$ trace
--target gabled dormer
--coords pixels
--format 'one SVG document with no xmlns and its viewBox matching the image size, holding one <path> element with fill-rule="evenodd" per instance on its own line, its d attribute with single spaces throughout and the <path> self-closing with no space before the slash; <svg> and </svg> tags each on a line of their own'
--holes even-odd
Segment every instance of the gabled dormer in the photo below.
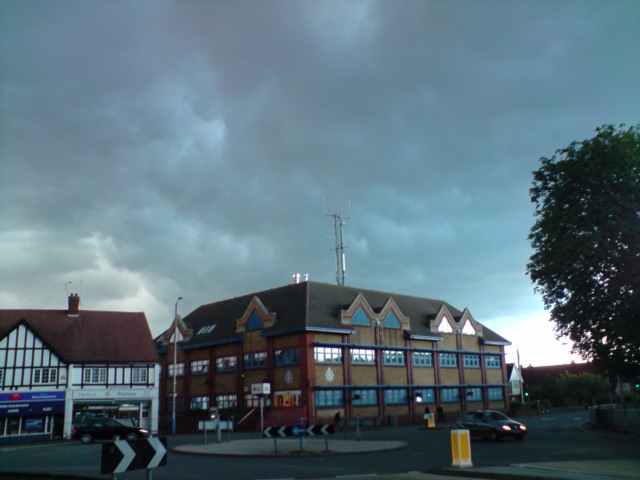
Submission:
<svg viewBox="0 0 640 480">
<path fill-rule="evenodd" d="M 471 314 L 467 307 L 465 308 L 458 322 L 460 330 L 463 335 L 483 336 L 482 327 L 479 323 L 477 323 Z"/>
<path fill-rule="evenodd" d="M 383 328 L 392 329 L 399 329 L 407 331 L 410 330 L 410 318 L 403 315 L 393 298 L 390 297 L 380 311 L 378 317 Z"/>
<path fill-rule="evenodd" d="M 341 310 L 340 317 L 342 325 L 371 327 L 372 323 L 376 317 L 375 313 L 362 294 L 359 293 L 351 304 L 347 310 Z"/>
<path fill-rule="evenodd" d="M 442 305 L 438 311 L 435 317 L 430 323 L 431 332 L 446 333 L 453 333 L 457 327 L 456 323 L 453 316 L 445 305 Z"/>
<path fill-rule="evenodd" d="M 264 328 L 268 328 L 274 325 L 276 321 L 276 314 L 269 312 L 258 297 L 254 296 L 250 302 L 242 317 L 236 320 L 236 332 L 238 333 L 255 330 L 263 330 Z"/>
<path fill-rule="evenodd" d="M 175 320 L 167 331 L 163 334 L 162 339 L 162 344 L 167 345 L 173 342 L 174 333 L 177 327 L 177 335 L 178 333 L 177 341 L 188 341 L 192 338 L 193 334 L 193 330 L 188 327 L 180 315 L 177 315 Z"/>
</svg>

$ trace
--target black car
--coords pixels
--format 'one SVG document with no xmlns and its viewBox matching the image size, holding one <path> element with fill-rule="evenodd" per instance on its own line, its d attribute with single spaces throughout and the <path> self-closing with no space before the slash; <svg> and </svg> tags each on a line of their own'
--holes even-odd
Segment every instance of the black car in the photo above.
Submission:
<svg viewBox="0 0 640 480">
<path fill-rule="evenodd" d="M 105 439 L 110 440 L 116 436 L 131 441 L 140 438 L 146 438 L 149 432 L 144 429 L 125 425 L 114 419 L 108 418 L 94 418 L 88 417 L 79 420 L 73 427 L 71 431 L 72 438 L 76 438 L 85 443 L 90 443 L 98 439 Z"/>
<path fill-rule="evenodd" d="M 498 411 L 486 410 L 478 410 L 480 411 L 466 412 L 461 414 L 457 423 L 458 428 L 470 430 L 470 436 L 478 436 L 494 440 L 499 440 L 505 437 L 515 438 L 517 440 L 522 440 L 526 434 L 527 430 L 525 425 L 510 418 Z"/>
</svg>

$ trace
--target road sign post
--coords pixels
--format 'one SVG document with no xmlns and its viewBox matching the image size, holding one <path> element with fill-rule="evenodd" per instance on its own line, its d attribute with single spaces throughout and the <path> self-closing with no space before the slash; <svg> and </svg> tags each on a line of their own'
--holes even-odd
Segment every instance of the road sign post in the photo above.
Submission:
<svg viewBox="0 0 640 480">
<path fill-rule="evenodd" d="M 117 474 L 136 469 L 147 469 L 147 478 L 150 480 L 151 476 L 150 470 L 161 466 L 165 466 L 167 461 L 166 456 L 167 451 L 166 446 L 167 442 L 166 437 L 150 437 L 145 439 L 140 439 L 129 442 L 125 440 L 116 439 L 115 441 L 106 443 L 102 445 L 101 467 L 101 474 L 112 474 L 113 478 L 117 480 Z"/>
</svg>

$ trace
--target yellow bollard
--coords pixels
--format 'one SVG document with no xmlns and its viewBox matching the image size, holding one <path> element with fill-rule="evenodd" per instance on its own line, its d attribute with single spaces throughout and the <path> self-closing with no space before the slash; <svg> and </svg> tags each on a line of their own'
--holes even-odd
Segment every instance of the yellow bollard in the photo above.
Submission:
<svg viewBox="0 0 640 480">
<path fill-rule="evenodd" d="M 430 413 L 425 415 L 427 426 L 429 428 L 434 428 L 435 426 L 434 414 Z"/>
<path fill-rule="evenodd" d="M 452 466 L 463 467 L 472 467 L 470 441 L 470 434 L 469 430 L 461 429 L 456 429 L 451 431 L 452 464 Z"/>
</svg>

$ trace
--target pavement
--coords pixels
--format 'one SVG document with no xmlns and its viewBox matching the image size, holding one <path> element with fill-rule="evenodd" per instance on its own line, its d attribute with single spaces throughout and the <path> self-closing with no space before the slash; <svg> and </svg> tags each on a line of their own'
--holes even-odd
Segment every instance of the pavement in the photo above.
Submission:
<svg viewBox="0 0 640 480">
<path fill-rule="evenodd" d="M 640 479 L 640 457 L 639 460 L 583 461 L 573 462 L 569 461 L 517 464 L 505 466 L 481 467 L 449 467 L 420 472 L 408 472 L 400 474 L 362 475 L 337 477 L 346 479 L 353 478 L 360 480 L 450 480 L 454 477 L 464 477 L 473 479 L 576 480 L 607 480 Z M 405 448 L 407 444 L 401 441 L 373 440 L 346 440 L 305 437 L 302 441 L 296 438 L 260 439 L 248 439 L 229 441 L 218 443 L 214 440 L 204 444 L 181 445 L 173 448 L 174 452 L 186 454 L 235 456 L 241 457 L 256 456 L 281 456 L 322 455 L 326 456 L 392 450 Z"/>
</svg>

